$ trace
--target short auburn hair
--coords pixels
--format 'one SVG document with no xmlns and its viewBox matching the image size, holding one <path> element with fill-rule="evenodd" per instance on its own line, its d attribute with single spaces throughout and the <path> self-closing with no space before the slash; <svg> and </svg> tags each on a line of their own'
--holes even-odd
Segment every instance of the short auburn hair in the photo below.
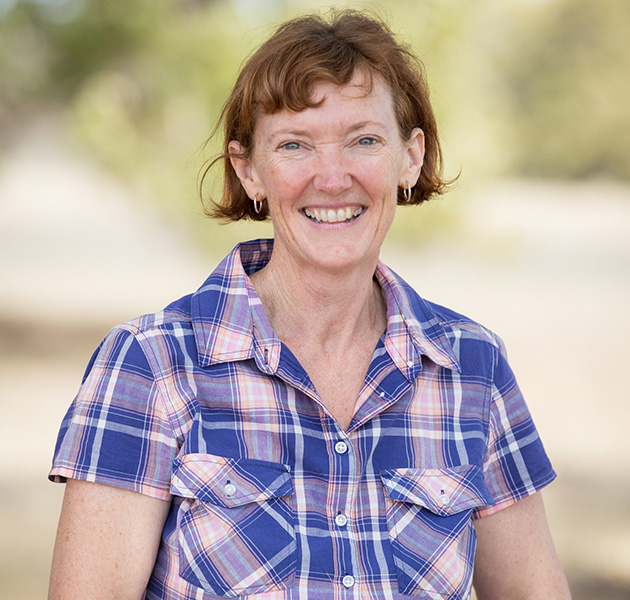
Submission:
<svg viewBox="0 0 630 600">
<path fill-rule="evenodd" d="M 331 10 L 328 15 L 312 14 L 284 22 L 245 62 L 229 97 L 223 108 L 211 139 L 223 124 L 223 153 L 209 162 L 201 172 L 200 191 L 210 168 L 223 161 L 224 174 L 222 199 L 220 203 L 213 202 L 205 208 L 208 215 L 228 222 L 242 219 L 265 220 L 269 215 L 266 202 L 257 214 L 231 165 L 228 145 L 232 139 L 238 141 L 243 151 L 240 157 L 248 160 L 253 150 L 254 134 L 258 118 L 265 114 L 273 114 L 283 110 L 299 111 L 318 106 L 311 94 L 314 84 L 325 81 L 342 86 L 348 84 L 356 72 L 365 72 L 371 85 L 374 75 L 382 78 L 392 93 L 394 109 L 402 138 L 408 139 L 413 129 L 419 127 L 425 135 L 425 156 L 419 179 L 408 201 L 404 199 L 402 189 L 398 190 L 398 204 L 419 204 L 435 195 L 443 193 L 449 183 L 443 179 L 442 154 L 423 66 L 406 45 L 397 41 L 387 24 L 377 17 L 353 10 Z"/>
</svg>

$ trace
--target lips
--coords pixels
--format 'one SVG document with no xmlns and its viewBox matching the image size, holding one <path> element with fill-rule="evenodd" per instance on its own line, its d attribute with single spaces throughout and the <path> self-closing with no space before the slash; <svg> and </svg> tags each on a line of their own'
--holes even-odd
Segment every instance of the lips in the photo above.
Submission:
<svg viewBox="0 0 630 600">
<path fill-rule="evenodd" d="M 347 222 L 351 221 L 358 217 L 363 211 L 363 207 L 344 207 L 346 208 L 332 209 L 311 209 L 305 208 L 303 211 L 308 218 L 316 222 L 334 223 Z"/>
</svg>

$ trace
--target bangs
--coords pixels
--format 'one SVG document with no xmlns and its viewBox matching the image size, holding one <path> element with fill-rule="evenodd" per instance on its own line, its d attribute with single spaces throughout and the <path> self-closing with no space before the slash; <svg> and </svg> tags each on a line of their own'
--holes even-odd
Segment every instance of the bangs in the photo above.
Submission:
<svg viewBox="0 0 630 600">
<path fill-rule="evenodd" d="M 272 114 L 286 109 L 295 112 L 317 107 L 322 103 L 323 99 L 316 101 L 313 97 L 313 88 L 317 83 L 328 82 L 341 86 L 347 85 L 358 71 L 363 73 L 366 95 L 371 92 L 373 85 L 373 73 L 364 57 L 344 44 L 337 41 L 322 51 L 315 49 L 306 42 L 303 46 L 294 47 L 286 53 L 280 53 L 271 61 L 264 65 L 252 82 L 252 106 L 257 116 L 264 114 Z"/>
</svg>

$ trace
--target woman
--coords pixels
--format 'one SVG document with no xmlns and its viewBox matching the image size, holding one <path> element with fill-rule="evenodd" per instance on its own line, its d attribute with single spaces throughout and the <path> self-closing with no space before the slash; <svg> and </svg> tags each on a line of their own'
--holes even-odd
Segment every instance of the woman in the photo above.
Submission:
<svg viewBox="0 0 630 600">
<path fill-rule="evenodd" d="M 350 10 L 325 18 L 310 16 L 285 23 L 246 63 L 223 112 L 226 148 L 224 199 L 212 212 L 223 219 L 271 218 L 275 238 L 239 244 L 198 291 L 155 313 L 115 328 L 95 352 L 78 395 L 62 425 L 50 478 L 67 482 L 51 577 L 51 598 L 265 598 L 469 598 L 474 564 L 478 598 L 569 598 L 569 594 L 550 537 L 538 491 L 555 477 L 496 336 L 465 317 L 425 301 L 377 259 L 398 203 L 418 204 L 443 190 L 439 143 L 425 83 L 415 60 L 382 23 Z"/>
</svg>

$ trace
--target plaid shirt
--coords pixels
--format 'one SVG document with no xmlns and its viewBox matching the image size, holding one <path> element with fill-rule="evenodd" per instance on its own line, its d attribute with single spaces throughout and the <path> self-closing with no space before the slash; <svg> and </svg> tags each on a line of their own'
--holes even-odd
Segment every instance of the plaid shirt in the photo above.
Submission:
<svg viewBox="0 0 630 600">
<path fill-rule="evenodd" d="M 375 271 L 387 303 L 388 325 L 375 350 L 351 424 L 344 432 L 323 406 L 305 370 L 275 334 L 247 275 L 263 267 L 270 258 L 272 241 L 241 243 L 220 265 L 199 290 L 159 312 L 114 328 L 94 354 L 79 392 L 62 424 L 50 478 L 59 482 L 71 477 L 124 488 L 172 502 L 156 563 L 145 597 L 176 600 L 252 597 L 262 600 L 392 599 L 406 597 L 459 600 L 469 598 L 476 539 L 472 520 L 500 510 L 549 483 L 555 476 L 506 359 L 499 339 L 485 328 L 460 315 L 424 300 L 382 263 Z"/>
</svg>

